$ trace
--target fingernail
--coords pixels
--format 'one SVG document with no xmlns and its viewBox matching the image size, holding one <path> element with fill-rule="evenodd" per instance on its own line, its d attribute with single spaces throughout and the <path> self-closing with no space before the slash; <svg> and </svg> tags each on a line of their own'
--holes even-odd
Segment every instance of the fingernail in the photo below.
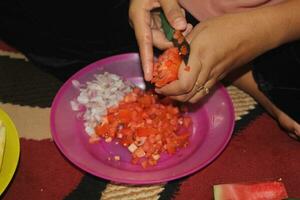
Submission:
<svg viewBox="0 0 300 200">
<path fill-rule="evenodd" d="M 185 29 L 186 27 L 186 23 L 184 19 L 185 18 L 179 17 L 174 20 L 174 25 L 176 29 Z"/>
</svg>

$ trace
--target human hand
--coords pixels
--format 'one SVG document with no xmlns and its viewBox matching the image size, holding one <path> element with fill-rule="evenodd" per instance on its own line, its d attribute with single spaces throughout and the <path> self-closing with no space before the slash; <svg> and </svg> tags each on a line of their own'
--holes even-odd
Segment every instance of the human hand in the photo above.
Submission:
<svg viewBox="0 0 300 200">
<path fill-rule="evenodd" d="M 187 24 L 183 11 L 180 7 L 176 0 L 131 0 L 129 10 L 129 17 L 131 25 L 134 29 L 140 52 L 141 60 L 146 81 L 150 81 L 152 79 L 153 63 L 154 58 L 153 55 L 153 45 L 160 49 L 165 49 L 171 47 L 172 43 L 168 41 L 161 27 L 161 23 L 159 13 L 154 11 L 157 8 L 161 7 L 163 10 L 169 22 L 174 29 L 184 31 L 183 34 L 187 34 L 192 28 L 191 24 Z"/>
<path fill-rule="evenodd" d="M 196 102 L 208 93 L 215 83 L 222 79 L 232 70 L 247 63 L 257 56 L 261 54 L 272 47 L 273 44 L 269 38 L 272 36 L 272 32 L 268 29 L 268 25 L 267 21 L 255 12 L 251 12 L 247 13 L 230 14 L 208 20 L 200 23 L 188 34 L 187 39 L 190 43 L 190 52 L 188 66 L 190 66 L 190 70 L 185 70 L 186 66 L 182 63 L 179 70 L 179 79 L 167 85 L 160 89 L 156 89 L 157 92 L 171 97 L 176 100 L 183 101 L 188 101 L 192 103 Z"/>
</svg>

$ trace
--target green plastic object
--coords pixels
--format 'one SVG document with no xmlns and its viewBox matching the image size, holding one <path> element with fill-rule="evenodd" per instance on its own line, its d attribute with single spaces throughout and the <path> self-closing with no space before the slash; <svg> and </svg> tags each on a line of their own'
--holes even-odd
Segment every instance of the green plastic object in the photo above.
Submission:
<svg viewBox="0 0 300 200">
<path fill-rule="evenodd" d="M 169 23 L 164 13 L 162 12 L 164 11 L 160 11 L 160 16 L 163 30 L 164 30 L 166 37 L 169 41 L 171 41 L 173 37 L 174 31 L 174 30 Z"/>
</svg>

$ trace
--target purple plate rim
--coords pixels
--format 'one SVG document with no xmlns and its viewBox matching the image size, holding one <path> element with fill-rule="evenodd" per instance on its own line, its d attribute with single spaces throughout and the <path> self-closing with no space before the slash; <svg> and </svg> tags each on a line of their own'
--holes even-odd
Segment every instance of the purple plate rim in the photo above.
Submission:
<svg viewBox="0 0 300 200">
<path fill-rule="evenodd" d="M 114 176 L 110 176 L 104 173 L 102 174 L 93 169 L 92 169 L 85 165 L 83 165 L 79 162 L 72 160 L 71 156 L 65 152 L 63 145 L 59 143 L 56 135 L 58 135 L 56 131 L 55 124 L 55 114 L 54 114 L 58 105 L 58 100 L 62 97 L 64 93 L 67 88 L 69 80 L 75 79 L 79 77 L 87 72 L 96 65 L 99 66 L 107 64 L 115 61 L 119 61 L 126 60 L 132 58 L 139 57 L 138 53 L 132 52 L 134 53 L 127 53 L 115 55 L 105 58 L 99 60 L 92 63 L 81 69 L 70 77 L 61 87 L 55 96 L 52 102 L 50 110 L 50 126 L 51 134 L 56 145 L 62 153 L 68 160 L 79 168 L 91 174 L 104 179 L 116 182 L 128 184 L 136 184 L 140 185 L 151 184 L 163 183 L 180 178 L 184 177 L 193 173 L 207 166 L 221 154 L 229 142 L 231 138 L 235 124 L 233 103 L 228 93 L 223 85 L 219 83 L 217 84 L 218 88 L 223 94 L 225 102 L 229 109 L 230 120 L 231 122 L 229 130 L 227 134 L 226 140 L 223 141 L 223 145 L 220 145 L 218 149 L 214 152 L 217 152 L 207 160 L 201 164 L 179 175 L 171 176 L 167 178 L 156 180 L 128 180 L 120 179 Z"/>
</svg>

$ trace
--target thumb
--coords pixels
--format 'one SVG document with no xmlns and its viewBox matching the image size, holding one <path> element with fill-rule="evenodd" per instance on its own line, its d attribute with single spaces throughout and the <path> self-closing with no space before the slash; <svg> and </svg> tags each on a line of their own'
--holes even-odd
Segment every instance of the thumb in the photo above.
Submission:
<svg viewBox="0 0 300 200">
<path fill-rule="evenodd" d="M 165 15 L 166 15 L 167 18 L 172 27 L 177 30 L 185 30 L 187 26 L 187 23 L 184 15 L 181 8 L 178 3 L 177 0 L 160 0 L 160 3 Z"/>
</svg>

